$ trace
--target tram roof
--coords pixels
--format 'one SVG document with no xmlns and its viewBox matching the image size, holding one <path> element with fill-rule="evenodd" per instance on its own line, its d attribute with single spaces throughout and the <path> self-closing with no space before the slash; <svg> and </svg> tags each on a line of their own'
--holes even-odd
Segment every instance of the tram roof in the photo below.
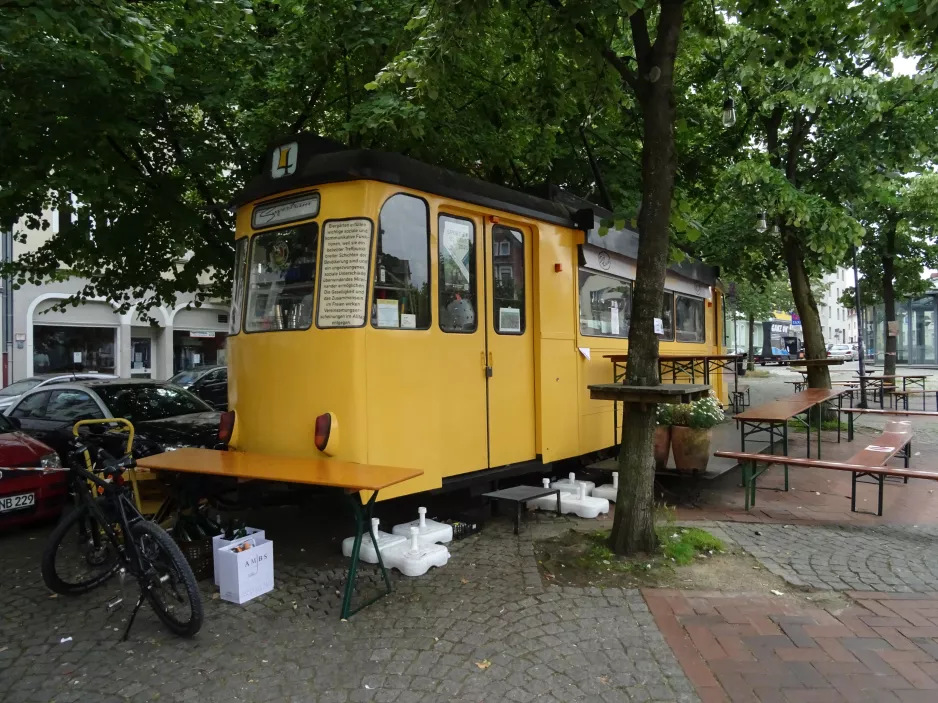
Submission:
<svg viewBox="0 0 938 703">
<path fill-rule="evenodd" d="M 634 259 L 637 255 L 638 234 L 630 230 L 611 230 L 601 238 L 598 233 L 599 220 L 611 217 L 611 212 L 573 194 L 557 188 L 545 188 L 544 196 L 517 190 L 458 173 L 396 153 L 364 149 L 350 149 L 339 143 L 313 134 L 302 134 L 282 140 L 268 149 L 260 164 L 260 171 L 231 202 L 236 207 L 290 190 L 333 183 L 361 180 L 370 180 L 397 185 L 587 232 L 587 242 Z M 699 263 L 687 261 L 669 266 L 672 271 L 709 285 L 716 283 L 718 269 Z M 274 176 L 274 156 L 280 149 L 296 144 L 295 170 L 279 177 Z"/>
</svg>

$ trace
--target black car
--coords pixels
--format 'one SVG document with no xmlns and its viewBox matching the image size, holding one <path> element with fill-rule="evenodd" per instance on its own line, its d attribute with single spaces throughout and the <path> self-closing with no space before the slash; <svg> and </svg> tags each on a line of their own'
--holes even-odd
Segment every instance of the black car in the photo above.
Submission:
<svg viewBox="0 0 938 703">
<path fill-rule="evenodd" d="M 215 408 L 221 410 L 227 410 L 228 401 L 227 388 L 227 366 L 207 365 L 179 372 L 169 379 L 169 382 L 180 386 L 197 395 Z"/>
<path fill-rule="evenodd" d="M 121 379 L 117 380 L 85 381 L 40 388 L 23 395 L 5 412 L 24 432 L 41 440 L 53 448 L 65 459 L 69 453 L 73 426 L 78 420 L 115 417 L 128 419 L 135 427 L 134 454 L 138 458 L 181 447 L 217 447 L 220 414 L 199 397 L 175 385 L 143 379 Z M 118 456 L 124 452 L 123 439 L 118 435 L 108 435 L 101 440 L 113 455 Z"/>
</svg>

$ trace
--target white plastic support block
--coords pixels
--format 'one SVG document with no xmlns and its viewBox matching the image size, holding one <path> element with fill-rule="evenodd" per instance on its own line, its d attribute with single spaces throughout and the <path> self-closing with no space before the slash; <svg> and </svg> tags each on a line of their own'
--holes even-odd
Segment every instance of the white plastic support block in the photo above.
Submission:
<svg viewBox="0 0 938 703">
<path fill-rule="evenodd" d="M 387 549 L 406 542 L 406 537 L 387 533 L 379 530 L 379 518 L 372 518 L 372 530 L 383 558 Z M 370 536 L 366 533 L 362 537 L 360 552 L 360 559 L 368 563 L 377 563 L 378 559 L 374 544 Z M 345 557 L 350 557 L 354 544 L 354 536 L 342 540 L 342 552 Z"/>
<path fill-rule="evenodd" d="M 591 481 L 578 481 L 574 472 L 570 472 L 567 479 L 560 479 L 550 484 L 551 488 L 559 489 L 563 493 L 571 493 L 575 494 L 577 491 L 577 485 L 583 483 L 588 496 L 596 485 Z"/>
<path fill-rule="evenodd" d="M 410 535 L 409 539 L 402 537 L 405 541 L 387 549 L 382 549 L 382 556 L 387 568 L 395 568 L 405 575 L 411 577 L 423 576 L 431 567 L 442 567 L 448 562 L 450 555 L 447 548 L 443 545 L 422 543 L 419 526 L 410 526 Z"/>
<path fill-rule="evenodd" d="M 396 525 L 392 529 L 393 535 L 409 536 L 412 527 L 416 527 L 422 544 L 447 543 L 453 540 L 453 529 L 452 525 L 426 519 L 427 507 L 418 507 L 418 520 Z"/>
<path fill-rule="evenodd" d="M 597 487 L 591 492 L 591 496 L 594 497 L 604 498 L 612 502 L 617 501 L 618 487 L 618 472 L 613 472 L 612 476 L 613 480 L 613 484 L 605 484 Z"/>
<path fill-rule="evenodd" d="M 586 496 L 585 486 L 580 485 L 576 494 L 565 492 L 560 492 L 561 514 L 576 514 L 579 518 L 592 519 L 609 512 L 610 502 L 603 498 Z M 556 510 L 556 496 L 545 496 L 531 501 L 540 509 L 550 511 Z"/>
</svg>

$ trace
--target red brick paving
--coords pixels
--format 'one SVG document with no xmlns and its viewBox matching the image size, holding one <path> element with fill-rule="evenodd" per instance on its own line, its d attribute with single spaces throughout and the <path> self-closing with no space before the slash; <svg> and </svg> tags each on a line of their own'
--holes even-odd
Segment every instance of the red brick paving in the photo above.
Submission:
<svg viewBox="0 0 938 703">
<path fill-rule="evenodd" d="M 938 699 L 938 595 L 911 594 L 849 593 L 854 602 L 846 610 L 830 612 L 782 598 L 645 588 L 643 594 L 662 633 L 704 703 L 936 703 Z"/>
</svg>

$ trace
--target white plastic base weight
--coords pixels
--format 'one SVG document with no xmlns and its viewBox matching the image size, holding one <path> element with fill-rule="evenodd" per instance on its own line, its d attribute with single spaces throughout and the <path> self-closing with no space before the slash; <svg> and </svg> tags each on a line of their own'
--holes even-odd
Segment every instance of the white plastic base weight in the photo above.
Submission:
<svg viewBox="0 0 938 703">
<path fill-rule="evenodd" d="M 569 493 L 576 494 L 578 490 L 578 485 L 583 485 L 587 496 L 591 495 L 591 492 L 595 486 L 595 483 L 591 481 L 584 481 L 576 480 L 575 473 L 570 472 L 567 479 L 560 479 L 550 484 L 550 487 L 561 491 L 561 493 Z"/>
<path fill-rule="evenodd" d="M 372 518 L 372 529 L 383 558 L 387 549 L 405 543 L 407 537 L 386 533 L 378 529 L 379 518 Z M 379 563 L 373 540 L 369 534 L 363 533 L 359 556 L 362 561 L 374 564 Z M 351 536 L 342 541 L 342 552 L 345 557 L 351 557 L 355 537 Z"/>
<path fill-rule="evenodd" d="M 576 494 L 560 492 L 560 511 L 564 514 L 575 514 L 579 517 L 587 519 L 595 519 L 601 514 L 608 513 L 610 505 L 608 500 L 602 498 L 585 496 L 585 488 L 581 485 Z M 537 508 L 548 511 L 556 511 L 556 496 L 551 495 L 539 498 L 529 502 L 535 504 Z M 544 479 L 545 487 L 552 487 L 548 479 Z"/>
<path fill-rule="evenodd" d="M 410 539 L 404 542 L 387 549 L 382 549 L 382 557 L 387 568 L 395 568 L 405 575 L 411 577 L 423 576 L 431 567 L 442 567 L 448 562 L 450 555 L 446 547 L 438 544 L 422 544 L 418 526 L 411 526 L 410 531 Z"/>
<path fill-rule="evenodd" d="M 396 525 L 392 529 L 392 534 L 406 537 L 411 535 L 411 527 L 417 527 L 420 543 L 426 545 L 437 543 L 447 543 L 453 540 L 453 529 L 452 525 L 426 519 L 427 508 L 419 506 L 418 511 L 419 516 L 418 520 Z"/>
<path fill-rule="evenodd" d="M 618 472 L 613 472 L 613 484 L 605 484 L 597 487 L 589 494 L 594 497 L 604 498 L 612 502 L 617 501 L 618 489 Z"/>
</svg>

